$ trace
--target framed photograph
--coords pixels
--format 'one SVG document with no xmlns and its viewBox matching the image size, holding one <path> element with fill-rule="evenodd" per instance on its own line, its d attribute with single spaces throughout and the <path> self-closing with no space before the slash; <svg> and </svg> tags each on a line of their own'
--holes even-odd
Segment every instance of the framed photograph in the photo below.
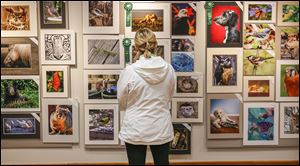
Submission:
<svg viewBox="0 0 300 166">
<path fill-rule="evenodd" d="M 244 50 L 243 59 L 243 71 L 244 76 L 274 76 L 276 71 L 275 69 L 276 63 L 276 56 L 274 51 L 272 50 Z"/>
<path fill-rule="evenodd" d="M 125 37 L 130 38 L 134 38 L 135 34 L 135 33 L 138 29 L 146 27 L 150 29 L 155 33 L 157 39 L 158 38 L 170 38 L 170 22 L 169 18 L 171 18 L 170 15 L 170 4 L 168 3 L 133 3 L 132 13 L 130 21 L 131 21 L 130 26 L 125 26 Z"/>
<path fill-rule="evenodd" d="M 203 121 L 203 98 L 172 98 L 172 121 L 174 122 L 178 122 L 197 123 L 202 123 Z"/>
<path fill-rule="evenodd" d="M 118 105 L 116 104 L 104 105 L 85 105 L 85 144 L 88 145 L 115 145 L 119 144 L 119 140 L 118 136 L 119 128 Z"/>
<path fill-rule="evenodd" d="M 117 1 L 89 1 L 82 2 L 83 20 L 83 34 L 119 34 L 119 2 Z"/>
<path fill-rule="evenodd" d="M 244 2 L 244 23 L 276 23 L 276 11 L 277 9 L 276 2 L 260 1 L 259 2 L 253 1 L 247 1 L 249 2 Z"/>
<path fill-rule="evenodd" d="M 36 1 L 1 1 L 1 38 L 4 37 L 29 37 L 29 36 L 33 37 L 37 36 L 37 12 L 36 5 L 37 7 Z"/>
<path fill-rule="evenodd" d="M 30 113 L 26 114 L 1 114 L 1 140 L 4 139 L 39 139 L 40 137 L 40 115 L 36 113 Z"/>
<path fill-rule="evenodd" d="M 85 70 L 84 73 L 84 102 L 87 103 L 118 103 L 117 96 L 117 84 L 120 74 L 120 70 Z"/>
<path fill-rule="evenodd" d="M 203 73 L 177 73 L 176 76 L 176 81 L 175 92 L 174 96 L 179 97 L 203 97 Z"/>
<path fill-rule="evenodd" d="M 169 154 L 191 154 L 191 136 L 192 128 L 191 124 L 183 123 L 173 123 L 174 134 L 174 138 L 170 144 L 169 150 Z"/>
<path fill-rule="evenodd" d="M 38 42 L 39 41 L 34 38 L 1 38 L 1 75 L 39 75 L 39 61 L 38 46 Z"/>
<path fill-rule="evenodd" d="M 246 49 L 252 49 L 256 50 L 258 49 L 262 49 L 267 50 L 265 49 L 271 50 L 275 49 L 275 32 L 276 28 L 275 28 L 274 24 L 245 24 L 244 34 L 243 39 L 243 48 Z"/>
<path fill-rule="evenodd" d="M 157 44 L 158 44 L 157 48 L 156 55 L 162 57 L 166 62 L 170 62 L 171 47 L 171 43 L 169 39 L 157 39 Z M 135 57 L 138 52 L 135 48 L 134 43 L 134 39 L 131 40 L 132 43 L 132 47 L 130 47 L 130 53 L 131 51 L 130 58 L 130 62 L 131 64 L 135 62 L 136 61 Z"/>
<path fill-rule="evenodd" d="M 196 3 L 171 3 L 172 11 L 172 35 L 179 35 L 188 36 L 186 35 L 195 36 L 196 34 L 196 14 L 197 8 Z"/>
<path fill-rule="evenodd" d="M 207 92 L 210 93 L 227 93 L 242 92 L 242 74 L 243 76 L 242 69 L 242 58 L 243 50 L 240 48 L 208 48 L 207 51 Z"/>
<path fill-rule="evenodd" d="M 275 91 L 275 87 L 274 76 L 245 76 L 244 79 L 243 99 L 245 101 L 274 101 Z"/>
<path fill-rule="evenodd" d="M 41 29 L 54 29 L 58 28 L 62 29 L 66 29 L 67 26 L 65 25 L 67 24 L 66 17 L 67 5 L 67 1 L 40 1 L 39 5 L 40 13 L 40 25 Z"/>
<path fill-rule="evenodd" d="M 42 66 L 42 83 L 43 97 L 68 97 L 69 93 L 69 82 L 68 84 L 69 76 L 69 67 L 67 66 Z"/>
<path fill-rule="evenodd" d="M 280 103 L 280 138 L 299 138 L 299 101 L 298 103 L 294 102 L 296 103 Z"/>
<path fill-rule="evenodd" d="M 299 2 L 297 1 L 280 1 L 276 2 L 278 3 L 277 21 L 277 25 L 280 26 L 299 26 Z"/>
<path fill-rule="evenodd" d="M 276 73 L 276 101 L 299 101 L 299 61 L 293 60 L 294 61 L 288 60 L 277 60 Z"/>
<path fill-rule="evenodd" d="M 78 102 L 74 99 L 70 98 L 68 99 L 43 99 L 43 108 L 42 112 L 43 124 L 43 142 L 46 143 L 78 143 L 79 141 L 79 131 L 78 108 Z"/>
<path fill-rule="evenodd" d="M 76 54 L 75 56 L 76 49 L 75 32 L 72 30 L 41 30 L 40 34 L 41 52 L 41 64 L 45 64 L 74 65 L 76 64 Z"/>
<path fill-rule="evenodd" d="M 1 112 L 39 112 L 40 110 L 40 89 L 39 76 L 1 76 Z"/>
<path fill-rule="evenodd" d="M 299 60 L 299 27 L 277 27 L 276 32 L 276 51 L 277 59 L 286 60 Z"/>
<path fill-rule="evenodd" d="M 261 102 L 259 103 L 244 103 L 244 114 L 243 145 L 278 145 L 278 125 L 279 103 Z"/>
<path fill-rule="evenodd" d="M 214 2 L 214 6 L 212 9 L 212 23 L 211 25 L 207 25 L 207 47 L 241 47 L 242 45 L 242 41 L 243 19 L 242 14 L 243 16 L 243 12 L 236 2 Z"/>
<path fill-rule="evenodd" d="M 229 139 L 242 138 L 242 103 L 242 98 L 240 94 L 208 94 L 207 97 L 207 138 L 210 139 Z"/>
<path fill-rule="evenodd" d="M 171 64 L 176 72 L 194 72 L 195 68 L 194 70 L 194 52 L 172 52 L 171 55 Z"/>
</svg>

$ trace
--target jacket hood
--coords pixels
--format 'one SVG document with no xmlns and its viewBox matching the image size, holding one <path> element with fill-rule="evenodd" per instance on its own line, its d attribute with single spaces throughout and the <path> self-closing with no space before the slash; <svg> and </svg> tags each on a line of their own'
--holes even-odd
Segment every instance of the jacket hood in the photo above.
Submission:
<svg viewBox="0 0 300 166">
<path fill-rule="evenodd" d="M 169 65 L 159 56 L 154 56 L 150 58 L 147 59 L 142 56 L 141 55 L 140 59 L 133 64 L 133 68 L 135 72 L 147 82 L 150 84 L 157 84 L 163 81 L 166 77 L 169 71 Z"/>
</svg>

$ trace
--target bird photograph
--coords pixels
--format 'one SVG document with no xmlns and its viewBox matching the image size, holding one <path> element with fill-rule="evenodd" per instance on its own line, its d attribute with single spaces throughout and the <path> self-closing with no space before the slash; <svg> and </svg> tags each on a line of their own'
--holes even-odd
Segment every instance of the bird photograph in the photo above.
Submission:
<svg viewBox="0 0 300 166">
<path fill-rule="evenodd" d="M 282 65 L 281 68 L 281 92 L 280 96 L 285 97 L 295 97 L 299 96 L 299 65 Z"/>
<path fill-rule="evenodd" d="M 44 2 L 44 22 L 50 24 L 58 24 L 62 23 L 62 2 L 58 1 L 46 1 L 48 2 Z"/>
<path fill-rule="evenodd" d="M 275 45 L 275 31 L 272 27 L 271 24 L 246 24 L 246 28 L 244 32 L 244 49 L 274 49 Z"/>
</svg>

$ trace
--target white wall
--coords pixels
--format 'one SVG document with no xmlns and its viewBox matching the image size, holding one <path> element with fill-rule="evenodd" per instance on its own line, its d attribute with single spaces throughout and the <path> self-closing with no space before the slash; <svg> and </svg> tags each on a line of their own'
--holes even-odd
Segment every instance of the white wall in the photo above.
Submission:
<svg viewBox="0 0 300 166">
<path fill-rule="evenodd" d="M 125 149 L 84 149 L 84 130 L 83 89 L 83 62 L 82 39 L 82 3 L 73 1 L 69 3 L 69 19 L 70 29 L 74 30 L 77 34 L 77 66 L 71 68 L 71 96 L 80 102 L 80 143 L 73 146 L 73 148 L 43 149 L 1 149 L 1 164 L 29 164 L 72 163 L 120 162 L 127 162 L 127 158 Z M 192 129 L 192 151 L 191 155 L 170 155 L 170 161 L 218 161 L 255 160 L 299 160 L 299 148 L 266 148 L 220 149 L 206 149 L 206 137 L 205 122 L 204 124 L 194 125 Z M 195 52 L 197 52 L 195 62 L 197 62 L 196 69 L 198 71 L 205 71 L 205 11 L 203 7 L 204 2 L 196 4 L 199 5 L 197 15 L 197 35 Z M 124 25 L 123 16 L 123 12 L 121 12 L 120 20 L 121 22 L 120 26 Z M 147 161 L 153 161 L 150 151 L 148 152 Z M 120 5 L 121 10 L 124 8 Z M 122 28 L 121 32 L 124 32 Z"/>
</svg>

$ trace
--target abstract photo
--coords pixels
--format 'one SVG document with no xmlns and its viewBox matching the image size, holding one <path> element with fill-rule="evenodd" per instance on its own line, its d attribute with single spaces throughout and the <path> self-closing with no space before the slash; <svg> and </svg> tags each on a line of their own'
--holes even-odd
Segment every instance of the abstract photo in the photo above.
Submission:
<svg viewBox="0 0 300 166">
<path fill-rule="evenodd" d="M 32 65 L 31 44 L 5 44 L 1 43 L 1 69 L 4 68 L 31 68 L 32 66 Z"/>
<path fill-rule="evenodd" d="M 288 4 L 282 6 L 282 21 L 285 22 L 299 22 L 299 5 L 286 5 Z"/>
<path fill-rule="evenodd" d="M 198 119 L 198 102 L 177 102 L 177 118 L 187 118 Z"/>
<path fill-rule="evenodd" d="M 189 35 L 194 36 L 196 33 L 196 3 L 173 3 L 171 4 L 172 10 L 172 35 Z"/>
<path fill-rule="evenodd" d="M 244 37 L 244 49 L 274 49 L 275 47 L 275 26 L 272 24 L 245 24 Z"/>
<path fill-rule="evenodd" d="M 141 28 L 148 28 L 155 32 L 163 32 L 164 27 L 163 22 L 164 21 L 163 10 L 132 10 L 132 27 L 131 31 L 134 32 Z"/>
<path fill-rule="evenodd" d="M 248 96 L 251 97 L 269 97 L 270 95 L 270 80 L 248 80 Z"/>
<path fill-rule="evenodd" d="M 90 109 L 89 112 L 89 118 L 88 116 L 89 122 L 89 140 L 114 140 L 114 110 L 112 109 Z"/>
<path fill-rule="evenodd" d="M 290 65 L 284 64 L 280 66 L 280 97 L 299 97 L 299 65 Z"/>
<path fill-rule="evenodd" d="M 46 81 L 47 88 L 47 92 L 51 92 L 49 93 L 55 92 L 53 93 L 58 92 L 64 92 L 64 72 L 62 71 L 46 71 L 46 79 L 48 79 L 44 81 Z"/>
<path fill-rule="evenodd" d="M 192 51 L 191 53 L 185 52 L 172 52 L 171 63 L 173 67 L 176 72 L 193 72 L 194 70 L 194 54 Z"/>
<path fill-rule="evenodd" d="M 89 74 L 88 77 L 88 99 L 117 99 L 117 84 L 119 77 L 119 75 L 113 75 L 115 74 L 107 75 L 93 75 Z"/>
<path fill-rule="evenodd" d="M 285 28 L 281 28 L 281 32 L 280 37 L 281 35 L 280 52 L 280 59 L 286 60 L 291 59 L 299 59 L 299 28 L 297 27 L 283 27 Z"/>
<path fill-rule="evenodd" d="M 248 7 L 248 19 L 252 21 L 253 20 L 265 20 L 269 21 L 272 20 L 272 4 L 249 4 Z"/>
<path fill-rule="evenodd" d="M 284 134 L 299 134 L 299 107 L 297 106 L 287 106 L 285 107 L 284 108 L 284 126 L 283 131 L 284 129 Z"/>
<path fill-rule="evenodd" d="M 173 124 L 174 134 L 174 139 L 170 142 L 169 153 L 172 154 L 190 154 L 191 148 L 191 130 L 191 125 L 189 124 L 183 123 L 185 124 Z"/>
<path fill-rule="evenodd" d="M 272 50 L 244 50 L 243 61 L 243 67 L 244 75 L 247 76 L 270 76 L 275 75 L 275 71 L 276 61 L 275 52 Z"/>
<path fill-rule="evenodd" d="M 237 85 L 237 59 L 236 55 L 213 55 L 213 86 L 232 86 Z"/>
<path fill-rule="evenodd" d="M 45 40 L 45 60 L 48 61 L 66 61 L 71 60 L 71 34 L 45 34 L 44 38 Z"/>
<path fill-rule="evenodd" d="M 30 24 L 30 18 L 29 13 L 30 15 L 29 6 L 23 6 L 20 5 L 16 6 L 1 6 L 1 30 L 7 31 L 5 30 L 12 31 L 27 31 L 31 29 Z"/>
<path fill-rule="evenodd" d="M 89 1 L 88 10 L 89 8 L 89 26 L 92 27 L 111 26 L 113 26 L 113 1 Z"/>
<path fill-rule="evenodd" d="M 192 39 L 187 38 L 185 39 L 173 39 L 171 40 L 172 44 L 172 52 L 194 52 L 194 41 L 190 40 Z"/>
<path fill-rule="evenodd" d="M 73 115 L 72 105 L 48 105 L 48 115 L 49 127 L 48 134 L 51 135 L 73 135 L 73 124 L 72 113 Z"/>
<path fill-rule="evenodd" d="M 63 17 L 62 19 L 63 11 L 63 2 L 61 1 L 44 1 L 40 3 L 42 3 L 43 13 L 43 24 L 62 24 L 63 22 Z"/>
<path fill-rule="evenodd" d="M 198 85 L 199 87 L 197 79 L 193 78 L 193 76 L 177 76 L 177 82 L 176 93 L 198 93 Z"/>
</svg>

